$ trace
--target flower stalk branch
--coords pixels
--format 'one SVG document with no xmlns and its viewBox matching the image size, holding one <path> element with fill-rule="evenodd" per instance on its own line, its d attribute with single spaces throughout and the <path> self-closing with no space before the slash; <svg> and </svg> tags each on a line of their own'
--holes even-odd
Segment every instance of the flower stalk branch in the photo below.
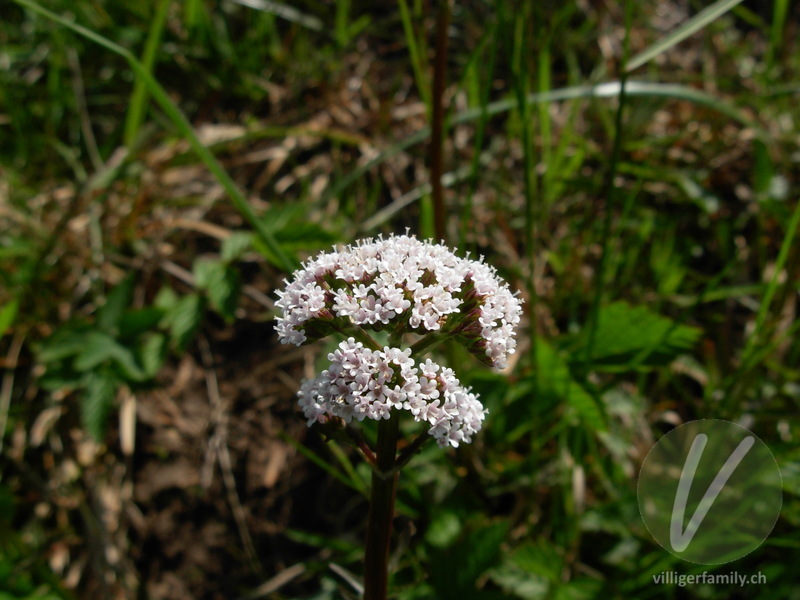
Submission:
<svg viewBox="0 0 800 600">
<path fill-rule="evenodd" d="M 350 425 L 345 426 L 345 432 L 361 455 L 372 468 L 377 468 L 377 458 L 372 449 L 364 438 L 361 432 Z"/>
</svg>

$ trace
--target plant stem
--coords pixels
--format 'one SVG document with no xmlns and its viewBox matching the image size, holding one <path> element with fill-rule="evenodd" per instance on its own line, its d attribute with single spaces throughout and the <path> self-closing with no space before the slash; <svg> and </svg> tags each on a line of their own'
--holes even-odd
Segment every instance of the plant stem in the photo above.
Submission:
<svg viewBox="0 0 800 600">
<path fill-rule="evenodd" d="M 443 336 L 428 334 L 411 346 L 412 356 L 416 358 L 420 355 L 422 351 L 428 349 L 444 340 Z"/>
<path fill-rule="evenodd" d="M 389 420 L 381 420 L 378 425 L 377 454 L 377 469 L 373 471 L 371 496 L 366 537 L 365 550 L 364 600 L 385 600 L 387 596 L 388 576 L 388 562 L 392 522 L 398 474 L 394 469 L 396 458 L 396 450 L 398 434 L 398 415 L 394 414 Z"/>
<path fill-rule="evenodd" d="M 409 445 L 402 450 L 397 460 L 395 470 L 399 471 L 404 466 L 409 462 L 414 455 L 418 452 L 429 442 L 433 439 L 426 430 L 419 434 L 417 438 Z"/>
</svg>

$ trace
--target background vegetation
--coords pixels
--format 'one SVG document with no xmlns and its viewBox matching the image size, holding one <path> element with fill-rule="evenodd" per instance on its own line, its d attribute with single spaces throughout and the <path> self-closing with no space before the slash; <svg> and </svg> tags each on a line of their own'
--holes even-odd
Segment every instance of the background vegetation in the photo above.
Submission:
<svg viewBox="0 0 800 600">
<path fill-rule="evenodd" d="M 138 3 L 107 0 L 14 0 L 0 5 L 0 496 L 0 598 L 353 598 L 357 592 L 369 472 L 347 448 L 305 429 L 293 396 L 325 348 L 279 348 L 272 330 L 274 292 L 293 266 L 314 252 L 367 235 L 405 231 L 431 236 L 437 224 L 430 184 L 437 3 L 425 1 L 299 0 L 154 0 Z M 796 598 L 800 539 L 800 351 L 798 291 L 800 13 L 790 2 L 689 2 L 524 2 L 479 0 L 455 3 L 447 30 L 443 176 L 447 244 L 484 255 L 526 298 L 527 317 L 519 352 L 506 374 L 486 371 L 458 348 L 444 348 L 458 374 L 480 392 L 491 413 L 478 442 L 454 452 L 430 447 L 401 476 L 392 581 L 398 598 Z M 760 586 L 655 586 L 651 576 L 666 570 L 691 574 L 715 568 L 681 562 L 656 545 L 640 520 L 635 495 L 638 467 L 658 436 L 688 419 L 731 418 L 753 430 L 772 448 L 784 476 L 784 507 L 774 532 L 758 550 L 716 572 L 764 573 L 768 583 Z"/>
</svg>

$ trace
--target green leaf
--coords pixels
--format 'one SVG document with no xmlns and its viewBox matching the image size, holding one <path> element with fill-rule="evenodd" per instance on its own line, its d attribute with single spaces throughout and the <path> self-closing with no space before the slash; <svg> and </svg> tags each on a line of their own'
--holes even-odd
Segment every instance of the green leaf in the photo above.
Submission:
<svg viewBox="0 0 800 600">
<path fill-rule="evenodd" d="M 173 308 L 179 302 L 179 297 L 175 291 L 170 287 L 164 286 L 159 291 L 154 300 L 154 306 L 157 308 L 165 311 Z"/>
<path fill-rule="evenodd" d="M 586 589 L 588 580 L 578 580 L 581 584 L 573 587 L 573 581 L 562 582 L 564 563 L 563 553 L 548 540 L 540 538 L 531 542 L 527 542 L 516 548 L 506 556 L 502 563 L 490 572 L 491 579 L 507 593 L 526 600 L 542 600 L 554 598 L 582 598 L 582 594 Z"/>
<path fill-rule="evenodd" d="M 87 384 L 81 399 L 81 416 L 83 425 L 86 430 L 97 442 L 104 437 L 107 418 L 114 402 L 116 392 L 117 382 L 109 370 L 101 370 L 90 373 L 87 379 Z"/>
<path fill-rule="evenodd" d="M 13 323 L 18 311 L 19 304 L 19 300 L 15 298 L 3 306 L 0 310 L 0 338 L 2 338 Z"/>
<path fill-rule="evenodd" d="M 123 314 L 119 323 L 119 339 L 132 338 L 156 329 L 165 314 L 165 309 L 152 306 L 140 309 L 132 310 L 126 310 Z"/>
<path fill-rule="evenodd" d="M 701 332 L 698 328 L 678 324 L 668 318 L 659 315 L 642 306 L 634 307 L 624 302 L 617 302 L 600 309 L 591 355 L 592 368 L 615 367 L 623 366 L 628 368 L 654 366 L 665 364 L 683 352 L 690 350 L 699 339 Z M 573 348 L 573 356 L 577 362 L 585 355 L 585 348 L 588 338 L 588 331 L 583 331 L 577 339 L 577 348 Z"/>
<path fill-rule="evenodd" d="M 156 375 L 163 365 L 167 354 L 168 344 L 167 336 L 161 333 L 153 332 L 145 335 L 138 349 L 138 353 L 139 361 L 145 374 L 150 378 Z"/>
<path fill-rule="evenodd" d="M 560 583 L 556 589 L 555 600 L 593 600 L 600 594 L 603 582 L 596 579 L 591 579 L 587 577 L 580 577 L 572 580 Z"/>
<path fill-rule="evenodd" d="M 578 418 L 594 431 L 603 431 L 607 429 L 606 419 L 596 399 L 581 385 L 573 379 L 566 358 L 543 340 L 537 339 L 535 343 L 537 372 L 536 386 L 534 394 L 538 396 L 547 396 L 549 400 L 564 403 L 567 407 L 567 415 Z"/>
<path fill-rule="evenodd" d="M 198 259 L 194 264 L 193 270 L 197 286 L 207 292 L 213 308 L 229 321 L 233 320 L 235 311 L 238 301 L 240 286 L 238 270 L 218 260 Z"/>
<path fill-rule="evenodd" d="M 459 515 L 452 511 L 445 510 L 436 514 L 430 523 L 425 534 L 425 538 L 428 544 L 435 547 L 444 547 L 453 544 L 463 528 L 463 523 Z"/>
<path fill-rule="evenodd" d="M 203 298 L 196 294 L 189 294 L 179 299 L 172 308 L 167 310 L 161 324 L 168 329 L 172 343 L 180 350 L 184 349 L 193 336 L 204 314 L 205 304 Z"/>
<path fill-rule="evenodd" d="M 83 372 L 90 371 L 102 364 L 112 362 L 118 367 L 124 379 L 139 382 L 144 380 L 148 377 L 138 364 L 134 355 L 131 351 L 106 333 L 94 331 L 85 336 L 83 349 L 77 355 L 73 364 L 75 369 Z"/>
<path fill-rule="evenodd" d="M 83 372 L 93 370 L 99 365 L 105 362 L 109 362 L 117 344 L 114 338 L 107 334 L 99 331 L 89 331 L 83 338 L 83 344 L 73 363 L 75 369 Z"/>
<path fill-rule="evenodd" d="M 630 72 L 643 65 L 659 55 L 662 54 L 688 37 L 704 28 L 709 24 L 742 2 L 742 0 L 718 0 L 712 4 L 706 7 L 691 18 L 687 20 L 666 35 L 660 38 L 653 44 L 632 58 L 626 65 L 626 71 Z"/>
<path fill-rule="evenodd" d="M 497 563 L 500 557 L 501 546 L 508 532 L 508 523 L 504 521 L 485 525 L 474 530 L 445 551 L 437 550 L 432 552 L 430 582 L 441 600 L 459 600 L 476 597 L 477 592 L 475 582 L 480 576 Z"/>
<path fill-rule="evenodd" d="M 328 248 L 337 241 L 338 237 L 318 224 L 309 222 L 303 206 L 283 206 L 270 209 L 269 214 L 269 220 L 264 220 L 265 227 L 273 233 L 275 239 L 281 248 L 290 254 L 295 255 L 299 252 L 312 252 L 316 250 Z M 261 254 L 274 265 L 279 266 L 279 258 L 265 242 L 259 238 L 254 237 L 252 241 L 254 249 Z"/>
<path fill-rule="evenodd" d="M 222 242 L 221 251 L 221 258 L 224 262 L 229 263 L 239 259 L 247 252 L 253 248 L 253 233 L 242 231 L 236 231 Z"/>
<path fill-rule="evenodd" d="M 125 310 L 130 304 L 132 296 L 134 281 L 132 273 L 121 282 L 107 295 L 105 303 L 97 310 L 97 326 L 102 330 L 114 335 L 118 334 L 120 321 Z"/>
<path fill-rule="evenodd" d="M 78 353 L 84 348 L 86 336 L 88 332 L 86 329 L 67 326 L 58 330 L 45 340 L 41 344 L 37 352 L 38 360 L 43 363 L 50 363 L 58 361 Z"/>
<path fill-rule="evenodd" d="M 81 386 L 82 380 L 82 376 L 69 366 L 63 362 L 48 363 L 45 371 L 39 379 L 38 383 L 42 389 L 49 391 L 71 391 Z"/>
<path fill-rule="evenodd" d="M 207 291 L 221 276 L 222 271 L 224 271 L 225 265 L 220 260 L 204 258 L 199 258 L 194 261 L 192 270 L 197 288 Z"/>
</svg>

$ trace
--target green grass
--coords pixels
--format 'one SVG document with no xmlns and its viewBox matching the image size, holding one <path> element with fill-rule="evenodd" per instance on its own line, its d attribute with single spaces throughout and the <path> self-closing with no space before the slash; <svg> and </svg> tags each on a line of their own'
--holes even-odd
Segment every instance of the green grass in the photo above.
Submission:
<svg viewBox="0 0 800 600">
<path fill-rule="evenodd" d="M 482 253 L 525 297 L 527 318 L 513 370 L 501 375 L 477 367 L 460 347 L 440 349 L 491 411 L 477 442 L 454 453 L 427 446 L 400 476 L 393 583 L 399 598 L 730 598 L 725 586 L 655 587 L 653 573 L 702 571 L 663 552 L 645 530 L 636 506 L 636 472 L 652 442 L 676 423 L 698 418 L 724 418 L 745 423 L 771 447 L 785 475 L 784 509 L 772 536 L 755 553 L 717 571 L 766 572 L 769 585 L 747 588 L 748 597 L 797 597 L 793 566 L 798 554 L 800 361 L 797 310 L 800 212 L 795 128 L 800 68 L 798 12 L 788 1 L 759 12 L 733 0 L 720 0 L 698 11 L 632 2 L 551 6 L 496 1 L 454 4 L 450 22 L 443 153 L 447 238 L 459 253 Z M 366 234 L 436 231 L 430 183 L 436 4 L 418 1 L 156 2 L 141 6 L 108 0 L 44 3 L 16 0 L 4 7 L 0 28 L 0 356 L 0 423 L 4 423 L 0 491 L 16 498 L 15 534 L 0 556 L 0 579 L 10 597 L 65 597 L 66 568 L 53 579 L 43 565 L 61 544 L 70 549 L 68 566 L 107 560 L 86 538 L 121 544 L 86 516 L 99 509 L 93 482 L 127 467 L 131 477 L 163 450 L 126 457 L 118 449 L 117 395 L 131 389 L 143 402 L 170 384 L 182 361 L 200 360 L 200 339 L 212 339 L 215 363 L 238 385 L 247 378 L 234 351 L 247 330 L 269 322 L 279 282 L 308 255 Z M 249 479 L 246 451 L 231 446 L 241 506 L 222 493 L 218 518 L 233 550 L 219 555 L 227 575 L 203 579 L 204 566 L 174 572 L 199 597 L 245 595 L 293 563 L 306 569 L 271 596 L 327 599 L 353 593 L 340 568 L 359 576 L 366 470 L 346 442 L 294 437 L 291 382 L 305 375 L 299 360 L 276 367 L 280 398 L 262 419 L 279 421 L 297 479 L 281 473 L 289 499 L 295 484 L 326 493 L 331 515 L 270 512 L 279 502 Z M 140 547 L 119 547 L 135 558 L 115 572 L 107 592 L 154 571 Z M 105 442 L 101 461 L 78 462 L 81 429 Z M 271 361 L 283 356 L 266 334 L 241 351 Z M 242 509 L 262 564 L 249 564 L 239 540 Z M 103 597 L 99 579 L 86 570 L 73 595 Z M 135 430 L 147 452 L 159 431 L 150 423 Z M 188 507 L 195 501 L 190 489 L 160 499 Z M 206 392 L 183 391 L 173 402 L 188 407 Z M 242 426 L 245 399 L 228 416 Z M 60 481 L 57 493 L 41 482 Z"/>
</svg>

